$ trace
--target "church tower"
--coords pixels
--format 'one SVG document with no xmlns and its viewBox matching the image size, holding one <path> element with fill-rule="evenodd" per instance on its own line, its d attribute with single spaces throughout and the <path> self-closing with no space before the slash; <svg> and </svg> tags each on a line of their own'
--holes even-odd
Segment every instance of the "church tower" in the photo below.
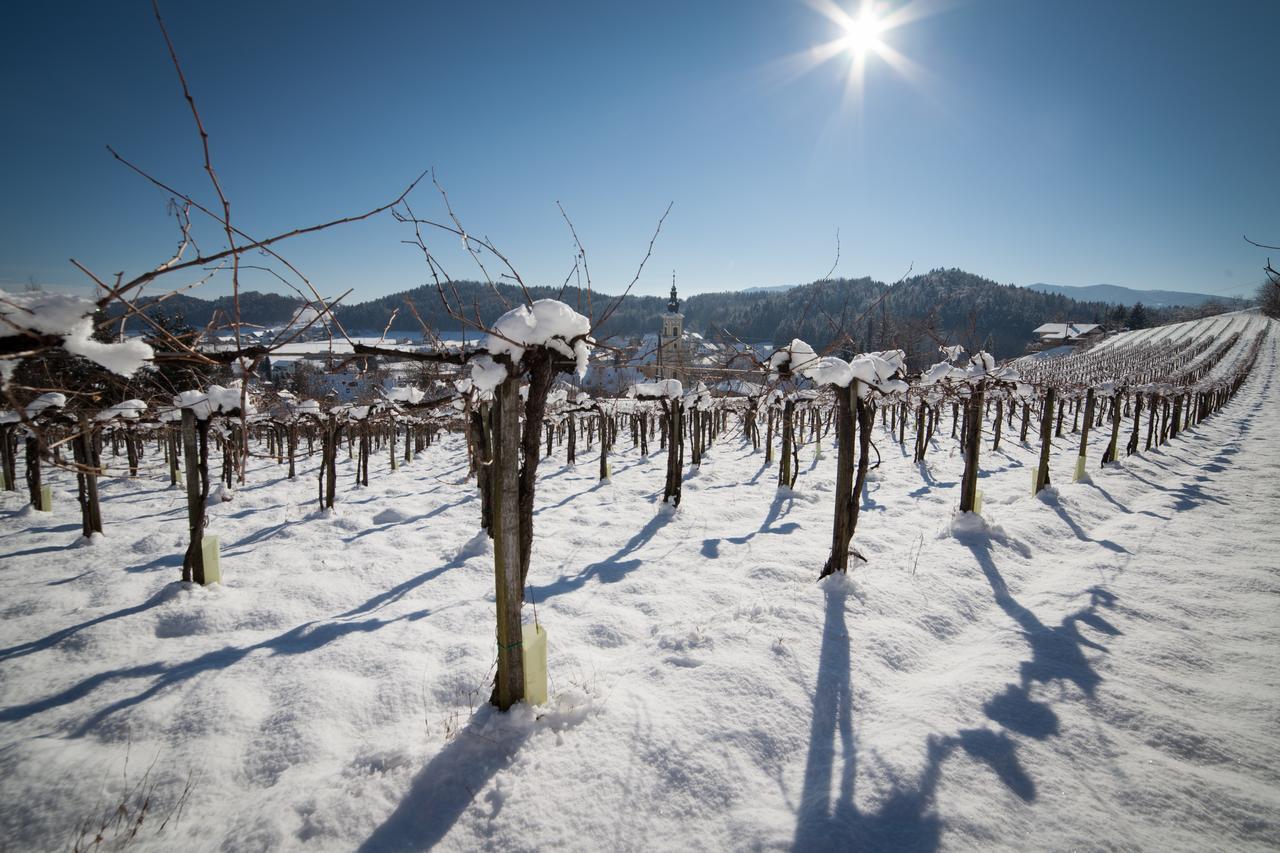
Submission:
<svg viewBox="0 0 1280 853">
<path fill-rule="evenodd" d="M 657 356 L 658 367 L 657 379 L 677 379 L 684 380 L 685 349 L 683 341 L 683 315 L 679 312 L 680 302 L 677 294 L 674 271 L 667 310 L 662 319 L 662 325 Z"/>
</svg>

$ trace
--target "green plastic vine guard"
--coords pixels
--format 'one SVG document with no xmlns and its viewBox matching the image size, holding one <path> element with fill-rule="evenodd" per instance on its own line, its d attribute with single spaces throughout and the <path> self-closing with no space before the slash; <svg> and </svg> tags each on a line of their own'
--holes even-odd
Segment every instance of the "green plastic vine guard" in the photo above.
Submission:
<svg viewBox="0 0 1280 853">
<path fill-rule="evenodd" d="M 972 513 L 981 515 L 984 494 L 983 490 L 979 490 L 975 490 L 975 497 Z"/>
<path fill-rule="evenodd" d="M 540 624 L 524 624 L 522 628 L 522 643 L 524 654 L 524 685 L 525 701 L 532 705 L 544 705 L 547 701 L 547 670 L 548 650 L 546 630 Z"/>
<path fill-rule="evenodd" d="M 215 583 L 222 583 L 220 569 L 220 554 L 219 541 L 216 536 L 203 536 L 201 544 L 204 567 L 204 581 L 206 586 Z"/>
<path fill-rule="evenodd" d="M 45 512 L 51 512 L 52 506 L 52 489 L 50 485 L 43 485 L 41 488 L 39 510 Z"/>
<path fill-rule="evenodd" d="M 1074 482 L 1079 482 L 1085 478 L 1086 474 L 1086 456 L 1080 454 L 1077 458 L 1074 477 Z"/>
</svg>

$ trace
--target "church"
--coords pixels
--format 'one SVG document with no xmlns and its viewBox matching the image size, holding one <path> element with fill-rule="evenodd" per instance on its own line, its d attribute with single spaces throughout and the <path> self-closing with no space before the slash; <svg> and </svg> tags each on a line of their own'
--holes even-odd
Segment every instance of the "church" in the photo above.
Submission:
<svg viewBox="0 0 1280 853">
<path fill-rule="evenodd" d="M 673 272 L 671 291 L 666 313 L 662 317 L 662 322 L 656 361 L 656 379 L 676 379 L 688 384 L 688 369 L 692 360 L 692 354 L 683 332 L 683 314 L 679 312 L 680 305 Z"/>
</svg>

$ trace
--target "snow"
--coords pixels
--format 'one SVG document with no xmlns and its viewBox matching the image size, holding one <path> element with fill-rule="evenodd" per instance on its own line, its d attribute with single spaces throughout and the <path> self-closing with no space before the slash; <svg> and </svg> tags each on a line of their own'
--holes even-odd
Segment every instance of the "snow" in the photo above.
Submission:
<svg viewBox="0 0 1280 853">
<path fill-rule="evenodd" d="M 106 535 L 81 549 L 73 475 L 52 469 L 53 513 L 32 512 L 20 493 L 0 492 L 0 831 L 13 850 L 68 848 L 77 823 L 109 810 L 150 765 L 154 817 L 167 813 L 194 772 L 189 803 L 161 835 L 149 819 L 132 846 L 141 851 L 478 849 L 1271 850 L 1280 834 L 1280 732 L 1274 722 L 1280 683 L 1280 532 L 1272 517 L 1280 495 L 1280 338 L 1273 332 L 1249 381 L 1226 409 L 1162 448 L 1098 468 L 1107 429 L 1092 432 L 1089 482 L 1070 483 L 1079 437 L 1068 432 L 1052 449 L 1053 486 L 1032 499 L 1027 476 L 1039 449 L 1005 437 L 997 454 L 982 446 L 983 515 L 956 514 L 961 466 L 945 417 L 921 466 L 876 422 L 874 437 L 883 465 L 871 472 L 855 543 L 868 562 L 849 576 L 814 583 L 829 543 L 836 454 L 804 444 L 796 489 L 779 492 L 761 454 L 731 435 L 710 445 L 676 512 L 659 508 L 665 455 L 640 456 L 621 429 L 607 484 L 580 442 L 576 469 L 558 448 L 540 471 L 530 597 L 551 640 L 549 705 L 497 714 L 485 707 L 494 655 L 492 548 L 476 531 L 479 509 L 460 437 L 445 437 L 392 474 L 379 453 L 369 489 L 351 489 L 355 463 L 339 453 L 339 507 L 315 513 L 316 455 L 299 459 L 299 478 L 255 454 L 246 487 L 208 510 L 210 533 L 221 539 L 223 584 L 202 588 L 178 584 L 186 509 L 151 444 L 139 480 L 101 477 Z"/>
<path fill-rule="evenodd" d="M 102 343 L 91 338 L 94 331 L 92 317 L 98 307 L 91 300 L 75 295 L 50 292 L 10 293 L 0 289 L 0 329 L 4 335 L 12 334 L 13 329 L 63 337 L 62 348 L 73 354 L 82 356 L 119 375 L 129 377 L 154 355 L 151 347 L 141 340 L 136 339 L 115 343 Z"/>
<path fill-rule="evenodd" d="M 922 374 L 919 381 L 920 386 L 930 386 L 939 384 L 969 386 L 988 381 L 1007 383 L 1017 385 L 1021 376 L 1013 366 L 998 367 L 995 358 L 985 351 L 980 351 L 972 356 L 967 364 L 962 366 L 952 365 L 946 361 L 938 362 Z M 942 348 L 951 358 L 956 356 L 947 350 L 958 348 Z"/>
<path fill-rule="evenodd" d="M 810 345 L 796 338 L 789 345 L 774 352 L 765 364 L 775 374 L 787 369 L 819 386 L 847 387 L 855 378 L 864 384 L 860 394 L 865 398 L 873 389 L 885 393 L 905 391 L 908 386 L 897 377 L 901 371 L 905 360 L 905 354 L 902 350 L 868 353 L 856 356 L 850 361 L 830 356 L 819 357 Z"/>
<path fill-rule="evenodd" d="M 227 414 L 240 411 L 242 395 L 240 387 L 227 388 L 213 383 L 203 391 L 195 390 L 183 391 L 173 397 L 173 406 L 178 409 L 191 409 L 199 420 L 205 420 L 215 414 Z M 247 408 L 244 414 L 252 414 L 255 410 L 250 396 L 245 401 Z"/>
<path fill-rule="evenodd" d="M 401 402 L 411 404 L 416 404 L 421 402 L 426 396 L 425 392 L 418 388 L 406 386 L 391 389 L 386 394 L 388 400 L 395 402 Z"/>
<path fill-rule="evenodd" d="M 585 376 L 591 349 L 589 340 L 590 321 L 564 303 L 554 299 L 540 299 L 513 309 L 499 317 L 481 343 L 481 348 L 489 354 L 471 359 L 471 378 L 478 389 L 490 392 L 507 377 L 507 368 L 491 356 L 504 355 L 517 364 L 528 347 L 542 346 L 551 348 L 567 358 L 574 358 L 578 377 Z"/>
<path fill-rule="evenodd" d="M 131 399 L 104 409 L 95 416 L 96 421 L 107 421 L 118 418 L 125 420 L 138 420 L 147 409 L 146 403 L 138 399 Z"/>
<path fill-rule="evenodd" d="M 680 399 L 684 393 L 681 381 L 673 379 L 666 379 L 645 383 L 635 383 L 628 395 L 641 399 Z"/>
</svg>

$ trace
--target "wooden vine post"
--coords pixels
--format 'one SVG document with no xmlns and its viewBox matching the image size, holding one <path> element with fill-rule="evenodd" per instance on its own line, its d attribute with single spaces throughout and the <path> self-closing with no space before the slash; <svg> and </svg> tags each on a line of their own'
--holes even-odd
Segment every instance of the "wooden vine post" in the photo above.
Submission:
<svg viewBox="0 0 1280 853">
<path fill-rule="evenodd" d="M 3 489 L 7 491 L 17 491 L 16 478 L 16 425 L 12 424 L 0 425 L 0 480 L 3 480 Z"/>
<path fill-rule="evenodd" d="M 520 458 L 519 375 L 506 377 L 495 389 L 491 413 L 493 442 L 489 484 L 492 491 L 492 524 L 494 548 L 498 654 L 497 671 L 492 701 L 501 710 L 505 711 L 524 698 L 524 663 L 522 643 L 521 609 L 523 598 L 521 558 L 520 491 L 519 484 Z"/>
<path fill-rule="evenodd" d="M 784 404 L 781 430 L 782 434 L 782 441 L 778 483 L 780 487 L 790 487 L 794 485 L 796 476 L 793 472 L 793 445 L 795 440 L 794 431 L 794 423 L 795 403 L 793 399 L 788 398 Z"/>
<path fill-rule="evenodd" d="M 1049 461 L 1054 423 L 1053 418 L 1056 399 L 1056 391 L 1051 385 L 1046 391 L 1043 406 L 1040 435 L 1041 441 L 1040 456 L 1035 481 L 1033 493 L 1037 494 L 1050 483 Z"/>
<path fill-rule="evenodd" d="M 203 585 L 205 581 L 203 554 L 204 511 L 197 436 L 197 417 L 190 408 L 182 409 L 182 435 L 185 463 L 189 533 L 189 545 L 183 562 L 182 577 L 183 582 L 194 582 Z"/>
<path fill-rule="evenodd" d="M 663 502 L 678 508 L 681 498 L 683 471 L 683 408 L 681 400 L 677 397 L 669 400 L 665 398 L 661 400 L 665 415 L 664 420 L 668 437 L 666 478 L 664 485 Z"/>
<path fill-rule="evenodd" d="M 92 429 L 85 413 L 78 415 L 78 426 L 79 434 L 73 439 L 73 453 L 77 468 L 78 497 L 81 507 L 83 535 L 88 538 L 95 532 L 102 533 L 103 529 L 97 482 L 97 461 L 92 434 Z"/>
<path fill-rule="evenodd" d="M 965 435 L 964 471 L 961 482 L 960 512 L 975 512 L 977 496 L 977 483 L 979 468 L 978 462 L 981 444 L 985 390 L 984 383 L 980 382 L 973 386 L 967 405 L 968 409 L 967 428 Z"/>
<path fill-rule="evenodd" d="M 1082 479 L 1085 471 L 1088 441 L 1094 414 L 1096 402 L 1094 389 L 1090 387 L 1086 392 L 1083 422 L 1081 429 L 1081 436 L 1076 469 L 1076 480 Z"/>
<path fill-rule="evenodd" d="M 1126 455 L 1132 455 L 1137 452 L 1140 438 L 1139 431 L 1142 417 L 1143 405 L 1143 396 L 1141 391 L 1135 391 L 1134 396 L 1133 424 L 1129 439 L 1126 446 Z"/>
<path fill-rule="evenodd" d="M 836 572 L 847 573 L 852 539 L 857 525 L 862 494 L 869 465 L 869 454 L 873 416 L 870 402 L 862 399 L 860 392 L 863 383 L 854 378 L 847 389 L 838 389 L 835 415 L 837 435 L 837 472 L 831 553 L 820 574 L 820 579 Z M 858 447 L 855 477 L 854 442 L 856 433 Z"/>
<path fill-rule="evenodd" d="M 32 506 L 38 509 L 43 509 L 41 502 L 42 484 L 40 459 L 41 439 L 36 433 L 32 432 L 27 435 L 24 442 L 26 462 L 25 476 L 29 494 L 29 501 Z"/>
<path fill-rule="evenodd" d="M 1122 414 L 1122 390 L 1117 388 L 1112 399 L 1110 414 L 1112 429 L 1108 446 L 1102 459 L 1103 466 L 1118 459 L 1118 440 Z"/>
<path fill-rule="evenodd" d="M 600 437 L 599 480 L 603 481 L 610 479 L 609 454 L 612 444 L 612 435 L 608 424 L 609 418 L 601 407 L 600 412 Z"/>
</svg>

